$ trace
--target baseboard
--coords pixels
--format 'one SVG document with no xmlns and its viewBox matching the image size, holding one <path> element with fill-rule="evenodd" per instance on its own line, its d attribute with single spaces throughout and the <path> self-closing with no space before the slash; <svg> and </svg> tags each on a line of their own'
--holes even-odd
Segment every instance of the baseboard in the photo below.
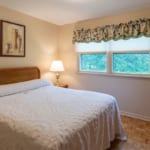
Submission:
<svg viewBox="0 0 150 150">
<path fill-rule="evenodd" d="M 134 118 L 139 119 L 146 121 L 150 121 L 150 117 L 149 116 L 145 116 L 138 114 L 127 112 L 123 111 L 119 111 L 121 112 L 121 115 L 123 115 Z"/>
</svg>

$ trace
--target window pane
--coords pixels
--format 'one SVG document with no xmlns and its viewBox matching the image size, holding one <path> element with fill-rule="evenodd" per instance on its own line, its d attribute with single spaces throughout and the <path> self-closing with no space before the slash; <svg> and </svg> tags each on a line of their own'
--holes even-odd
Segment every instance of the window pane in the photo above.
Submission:
<svg viewBox="0 0 150 150">
<path fill-rule="evenodd" d="M 106 54 L 102 54 L 98 53 L 94 54 L 93 53 L 91 54 L 80 54 L 80 71 L 86 71 L 101 72 L 106 72 Z"/>
<path fill-rule="evenodd" d="M 150 53 L 148 52 L 143 52 L 139 53 L 113 53 L 113 64 L 112 69 L 113 67 L 113 72 L 119 73 L 123 73 L 138 74 L 150 74 Z"/>
</svg>

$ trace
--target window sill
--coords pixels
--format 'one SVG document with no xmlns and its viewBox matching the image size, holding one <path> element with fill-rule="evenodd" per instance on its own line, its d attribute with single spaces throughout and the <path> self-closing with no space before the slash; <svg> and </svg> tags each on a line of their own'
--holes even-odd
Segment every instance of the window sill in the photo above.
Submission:
<svg viewBox="0 0 150 150">
<path fill-rule="evenodd" d="M 141 78 L 146 79 L 150 79 L 150 74 L 148 75 L 134 74 L 130 74 L 116 73 L 101 72 L 97 72 L 83 71 L 78 71 L 79 74 L 96 75 L 104 76 L 108 76 L 112 77 L 110 76 L 115 77 L 121 77 L 134 78 L 138 78 L 143 79 Z"/>
</svg>

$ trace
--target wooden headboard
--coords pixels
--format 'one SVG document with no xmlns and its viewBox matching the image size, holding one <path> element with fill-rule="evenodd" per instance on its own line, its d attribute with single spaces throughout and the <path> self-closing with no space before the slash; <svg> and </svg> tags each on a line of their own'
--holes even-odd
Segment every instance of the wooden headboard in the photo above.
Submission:
<svg viewBox="0 0 150 150">
<path fill-rule="evenodd" d="M 16 68 L 4 68 L 0 69 L 0 85 L 5 84 L 20 82 L 31 80 L 35 79 L 39 79 L 40 77 L 40 70 L 36 67 L 20 67 Z"/>
</svg>

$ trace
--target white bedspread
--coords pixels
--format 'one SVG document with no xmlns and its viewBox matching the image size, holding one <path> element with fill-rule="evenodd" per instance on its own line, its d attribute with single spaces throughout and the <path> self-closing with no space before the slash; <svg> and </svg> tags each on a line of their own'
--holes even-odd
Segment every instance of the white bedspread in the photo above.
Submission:
<svg viewBox="0 0 150 150">
<path fill-rule="evenodd" d="M 11 95 L 0 97 L 0 150 L 104 150 L 110 146 L 110 141 L 114 140 L 114 138 L 118 138 L 123 140 L 126 138 L 122 126 L 118 107 L 115 98 L 109 95 L 94 92 L 77 90 L 60 88 L 59 87 L 49 86 L 46 85 L 39 88 L 18 93 Z"/>
</svg>

